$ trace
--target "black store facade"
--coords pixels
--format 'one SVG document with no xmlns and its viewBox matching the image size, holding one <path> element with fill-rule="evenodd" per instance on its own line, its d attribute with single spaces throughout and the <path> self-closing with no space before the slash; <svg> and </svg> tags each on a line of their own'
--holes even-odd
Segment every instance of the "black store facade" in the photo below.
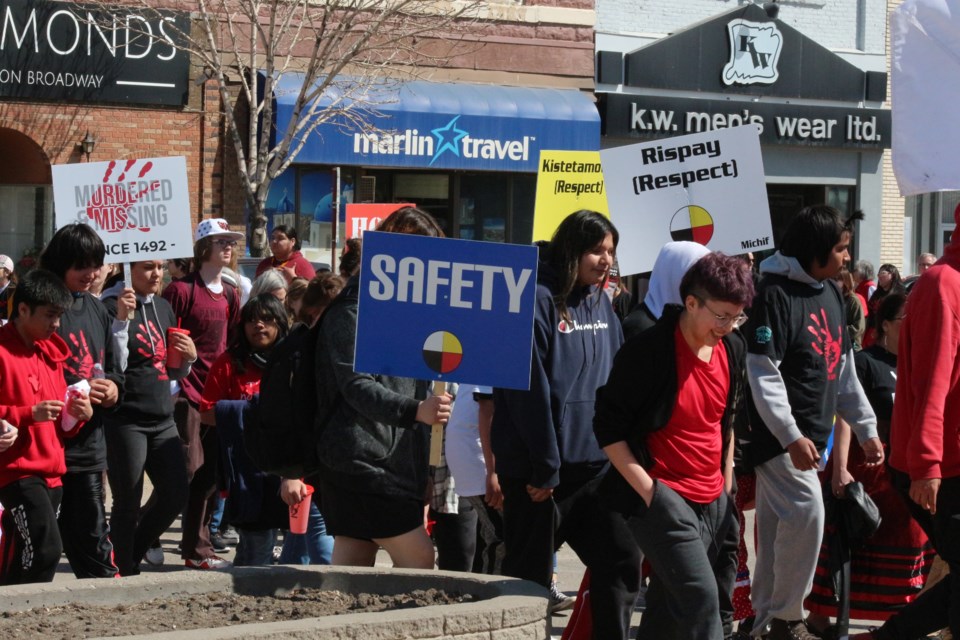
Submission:
<svg viewBox="0 0 960 640">
<path fill-rule="evenodd" d="M 887 73 L 862 70 L 785 23 L 768 17 L 764 9 L 752 4 L 716 16 L 630 52 L 597 51 L 597 92 L 603 128 L 602 148 L 752 123 L 761 128 L 761 147 L 776 244 L 792 216 L 803 206 L 825 202 L 847 213 L 861 208 L 868 215 L 856 234 L 854 250 L 857 255 L 880 255 L 882 188 L 882 154 L 891 144 L 891 112 L 880 105 L 886 98 Z"/>
</svg>

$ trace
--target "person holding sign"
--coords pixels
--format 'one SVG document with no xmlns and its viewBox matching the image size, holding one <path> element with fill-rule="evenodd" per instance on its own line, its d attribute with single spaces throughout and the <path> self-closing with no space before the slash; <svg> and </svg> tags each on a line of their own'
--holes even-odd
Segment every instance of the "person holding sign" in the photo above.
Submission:
<svg viewBox="0 0 960 640">
<path fill-rule="evenodd" d="M 105 418 L 109 480 L 113 499 L 111 514 L 111 538 L 114 544 L 116 563 L 122 576 L 140 574 L 139 565 L 151 545 L 174 521 L 186 502 L 189 484 L 182 446 L 173 417 L 175 399 L 170 393 L 170 380 L 180 380 L 188 374 L 196 357 L 196 349 L 188 331 L 178 328 L 173 309 L 159 294 L 163 278 L 164 260 L 134 262 L 131 266 L 132 288 L 125 288 L 122 278 L 103 291 L 102 302 L 113 317 L 113 338 L 121 369 L 125 374 L 123 402 Z M 154 488 L 153 495 L 141 512 L 145 472 Z"/>
<path fill-rule="evenodd" d="M 536 292 L 530 390 L 522 391 L 495 388 L 492 445 L 503 497 L 505 555 L 502 567 L 506 575 L 530 580 L 550 588 L 554 552 L 566 540 L 591 571 L 590 597 L 595 638 L 627 638 L 631 611 L 640 587 L 640 555 L 623 520 L 599 506 L 596 489 L 608 463 L 594 436 L 592 426 L 596 390 L 606 382 L 615 354 L 623 342 L 619 321 L 602 287 L 614 260 L 619 234 L 611 222 L 599 213 L 582 209 L 564 219 L 541 254 Z"/>
<path fill-rule="evenodd" d="M 269 240 L 272 256 L 264 259 L 259 263 L 254 276 L 258 277 L 269 269 L 276 269 L 283 275 L 286 282 L 290 282 L 297 277 L 309 280 L 316 275 L 313 267 L 310 263 L 300 252 L 300 245 L 296 229 L 291 225 L 279 225 L 274 227 Z"/>
<path fill-rule="evenodd" d="M 733 630 L 724 628 L 719 605 L 733 593 L 734 574 L 723 569 L 736 551 L 739 531 L 733 499 L 733 425 L 737 412 L 744 410 L 746 344 L 735 329 L 747 320 L 742 310 L 752 301 L 754 290 L 749 267 L 739 258 L 711 252 L 697 261 L 683 276 L 678 289 L 683 305 L 666 305 L 656 325 L 628 341 L 618 353 L 607 384 L 598 391 L 594 430 L 613 466 L 599 489 L 605 504 L 625 519 L 639 546 L 653 567 L 638 639 L 662 639 L 721 640 Z"/>
<path fill-rule="evenodd" d="M 105 511 L 103 474 L 108 464 L 103 426 L 104 414 L 118 403 L 124 379 L 115 354 L 112 339 L 112 318 L 99 299 L 90 293 L 105 256 L 105 245 L 92 227 L 80 223 L 66 225 L 58 230 L 40 256 L 40 267 L 56 274 L 72 293 L 73 300 L 62 316 L 58 332 L 66 342 L 71 354 L 63 366 L 68 385 L 85 379 L 91 385 L 90 397 L 95 413 L 83 432 L 66 443 L 67 472 L 63 477 L 63 499 L 60 510 L 59 522 L 64 549 L 74 574 L 79 578 L 113 578 L 117 574 Z"/>
<path fill-rule="evenodd" d="M 423 426 L 448 421 L 452 399 L 449 394 L 423 399 L 427 388 L 416 380 L 382 375 L 376 376 L 354 372 L 354 348 L 356 340 L 359 279 L 354 275 L 323 317 L 316 352 L 316 373 L 320 409 L 316 424 L 323 427 L 317 448 L 320 465 L 322 510 L 330 534 L 334 535 L 333 565 L 373 566 L 379 546 L 387 551 L 396 567 L 430 569 L 434 567 L 434 547 L 424 528 L 424 501 L 428 478 L 429 430 Z M 393 213 L 379 225 L 377 231 L 444 237 L 441 228 L 429 214 L 410 206 Z"/>
</svg>

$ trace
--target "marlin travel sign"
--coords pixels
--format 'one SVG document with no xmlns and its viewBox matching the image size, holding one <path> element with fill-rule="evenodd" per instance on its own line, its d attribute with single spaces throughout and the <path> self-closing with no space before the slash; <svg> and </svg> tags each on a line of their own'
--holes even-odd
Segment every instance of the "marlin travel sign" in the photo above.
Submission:
<svg viewBox="0 0 960 640">
<path fill-rule="evenodd" d="M 187 55 L 175 47 L 174 32 L 189 30 L 189 17 L 186 13 L 143 11 L 135 7 L 104 7 L 42 0 L 0 0 L 0 97 L 58 100 L 77 102 L 110 102 L 130 104 L 184 105 L 188 94 L 189 60 Z"/>
</svg>

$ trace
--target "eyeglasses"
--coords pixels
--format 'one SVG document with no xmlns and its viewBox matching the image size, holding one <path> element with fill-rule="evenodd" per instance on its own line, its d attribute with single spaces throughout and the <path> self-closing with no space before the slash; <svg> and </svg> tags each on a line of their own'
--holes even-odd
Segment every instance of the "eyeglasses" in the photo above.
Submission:
<svg viewBox="0 0 960 640">
<path fill-rule="evenodd" d="M 238 241 L 230 239 L 218 239 L 214 242 L 223 249 L 228 247 L 232 248 L 238 246 Z"/>
<path fill-rule="evenodd" d="M 748 319 L 748 315 L 741 313 L 736 316 L 730 316 L 722 315 L 717 313 L 707 305 L 705 299 L 697 298 L 705 309 L 714 316 L 715 326 L 718 328 L 723 329 L 732 326 L 733 329 L 739 328 L 745 324 Z"/>
</svg>

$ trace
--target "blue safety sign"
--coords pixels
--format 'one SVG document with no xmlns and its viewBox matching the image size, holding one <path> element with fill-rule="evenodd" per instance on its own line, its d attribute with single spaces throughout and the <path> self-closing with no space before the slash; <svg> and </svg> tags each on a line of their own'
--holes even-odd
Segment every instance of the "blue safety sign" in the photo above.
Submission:
<svg viewBox="0 0 960 640">
<path fill-rule="evenodd" d="M 356 371 L 426 380 L 440 380 L 526 390 L 529 386 L 538 251 L 536 247 L 369 231 L 363 237 L 355 365 Z"/>
</svg>

